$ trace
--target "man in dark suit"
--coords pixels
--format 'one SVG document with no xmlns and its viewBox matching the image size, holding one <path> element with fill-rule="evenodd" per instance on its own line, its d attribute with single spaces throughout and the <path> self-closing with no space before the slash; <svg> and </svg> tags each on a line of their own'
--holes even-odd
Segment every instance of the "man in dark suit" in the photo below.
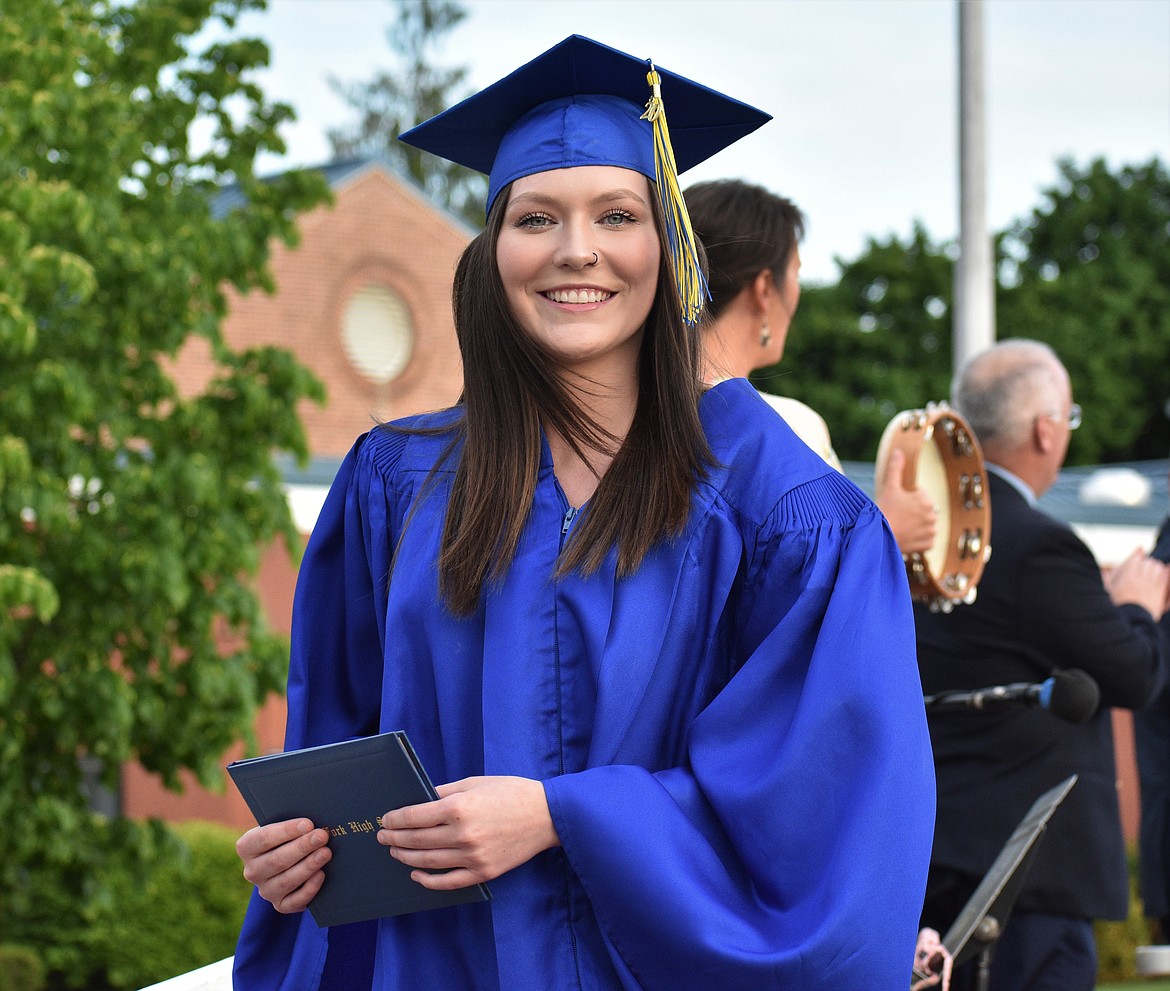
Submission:
<svg viewBox="0 0 1170 991">
<path fill-rule="evenodd" d="M 990 479 L 992 553 L 979 584 L 977 601 L 947 614 L 916 606 L 919 660 L 925 694 L 1019 682 L 1040 683 L 1060 669 L 1080 668 L 1098 681 L 1101 707 L 1090 720 L 1076 725 L 1040 708 L 1006 705 L 982 711 L 937 711 L 929 714 L 938 786 L 937 826 L 923 923 L 944 933 L 1035 799 L 1075 772 L 1078 781 L 1048 824 L 1005 932 L 994 950 L 991 991 L 1090 991 L 1095 984 L 1097 964 L 1092 919 L 1126 917 L 1127 874 L 1116 787 L 1110 707 L 1137 708 L 1149 701 L 1160 686 L 1162 655 L 1168 651 L 1155 626 L 1166 607 L 1168 568 L 1137 550 L 1113 571 L 1107 587 L 1089 549 L 1067 526 L 1036 509 L 1035 502 L 1056 480 L 1067 450 L 1070 433 L 1081 422 L 1066 370 L 1048 346 L 1033 341 L 1007 340 L 971 360 L 956 379 L 951 400 L 980 440 Z M 952 988 L 974 987 L 973 967 L 957 970 Z"/>
</svg>

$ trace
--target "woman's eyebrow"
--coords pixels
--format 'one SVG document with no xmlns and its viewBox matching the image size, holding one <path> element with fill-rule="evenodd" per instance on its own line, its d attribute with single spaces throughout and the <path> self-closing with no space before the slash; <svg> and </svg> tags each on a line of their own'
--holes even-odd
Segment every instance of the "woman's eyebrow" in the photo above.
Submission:
<svg viewBox="0 0 1170 991">
<path fill-rule="evenodd" d="M 635 200 L 642 204 L 647 204 L 646 196 L 628 188 L 616 188 L 604 192 L 592 198 L 590 202 L 594 204 L 602 204 L 631 199 Z M 509 205 L 517 204 L 538 205 L 557 205 L 565 198 L 563 197 L 537 191 L 529 191 L 520 193 L 510 199 Z"/>
</svg>

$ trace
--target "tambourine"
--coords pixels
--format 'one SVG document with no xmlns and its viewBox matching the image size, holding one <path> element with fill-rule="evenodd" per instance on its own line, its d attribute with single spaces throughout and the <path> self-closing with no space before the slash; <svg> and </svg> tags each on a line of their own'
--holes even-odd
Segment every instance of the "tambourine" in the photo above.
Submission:
<svg viewBox="0 0 1170 991">
<path fill-rule="evenodd" d="M 990 554 L 991 516 L 983 457 L 977 440 L 965 420 L 945 403 L 928 403 L 926 408 L 900 412 L 888 423 L 879 443 L 875 466 L 875 479 L 884 478 L 891 452 L 900 448 L 906 456 L 902 484 L 908 489 L 923 488 L 933 497 L 939 513 L 938 526 L 933 544 L 926 552 L 903 554 L 912 597 L 929 603 L 932 610 L 950 612 L 955 604 L 974 602 L 977 585 Z"/>
</svg>

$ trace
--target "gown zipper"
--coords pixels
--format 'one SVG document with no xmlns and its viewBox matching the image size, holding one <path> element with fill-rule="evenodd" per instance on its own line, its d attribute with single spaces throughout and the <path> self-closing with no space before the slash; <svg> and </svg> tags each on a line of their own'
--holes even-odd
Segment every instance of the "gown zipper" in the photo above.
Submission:
<svg viewBox="0 0 1170 991">
<path fill-rule="evenodd" d="M 573 892 L 571 870 L 563 850 L 557 850 L 563 869 L 571 951 L 576 973 L 578 991 L 583 991 L 581 968 L 573 915 Z M 559 610 L 556 605 L 554 592 L 554 612 L 557 726 L 558 730 L 558 774 L 565 774 L 563 724 L 564 718 L 562 706 L 559 628 Z M 579 510 L 568 505 L 563 514 L 559 545 L 559 551 L 563 549 L 570 527 Z M 558 483 L 557 490 L 562 499 L 567 503 Z"/>
<path fill-rule="evenodd" d="M 566 537 L 570 527 L 578 512 L 578 508 L 570 507 L 564 513 L 561 531 L 559 550 L 563 550 Z"/>
</svg>

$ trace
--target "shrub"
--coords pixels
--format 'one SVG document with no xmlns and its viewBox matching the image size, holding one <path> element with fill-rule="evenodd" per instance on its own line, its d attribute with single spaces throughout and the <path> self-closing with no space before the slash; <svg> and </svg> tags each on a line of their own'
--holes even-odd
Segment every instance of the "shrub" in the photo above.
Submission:
<svg viewBox="0 0 1170 991">
<path fill-rule="evenodd" d="M 41 991 L 45 986 L 45 969 L 43 963 L 35 951 L 27 947 L 10 944 L 0 944 L 0 991 Z"/>
<path fill-rule="evenodd" d="M 1137 976 L 1135 968 L 1136 947 L 1150 943 L 1149 928 L 1143 914 L 1143 907 L 1137 891 L 1137 851 L 1131 850 L 1128 858 L 1130 885 L 1129 914 L 1125 921 L 1097 921 L 1094 926 L 1097 942 L 1099 963 L 1098 970 L 1098 981 L 1102 983 L 1133 979 Z"/>
<path fill-rule="evenodd" d="M 0 911 L 0 929 L 11 942 L 36 947 L 48 976 L 48 991 L 133 991 L 232 955 L 251 888 L 243 880 L 234 847 L 237 832 L 222 825 L 193 821 L 170 827 L 114 820 L 94 827 L 94 846 L 103 846 L 106 829 L 143 828 L 151 838 L 145 854 L 132 862 L 121 856 L 108 856 L 98 876 L 79 877 L 59 865 L 43 864 L 26 868 L 22 899 Z M 11 991 L 26 991 L 26 987 L 14 984 Z M 28 991 L 41 991 L 35 983 Z M 10 990 L 0 982 L 0 991 Z"/>
<path fill-rule="evenodd" d="M 175 827 L 186 848 L 186 854 L 150 873 L 144 885 L 130 875 L 112 879 L 113 908 L 91 932 L 88 942 L 93 961 L 101 961 L 110 988 L 133 991 L 232 955 L 251 889 L 242 879 L 240 862 L 233 848 L 238 832 L 220 825 L 203 822 L 188 822 Z"/>
</svg>

